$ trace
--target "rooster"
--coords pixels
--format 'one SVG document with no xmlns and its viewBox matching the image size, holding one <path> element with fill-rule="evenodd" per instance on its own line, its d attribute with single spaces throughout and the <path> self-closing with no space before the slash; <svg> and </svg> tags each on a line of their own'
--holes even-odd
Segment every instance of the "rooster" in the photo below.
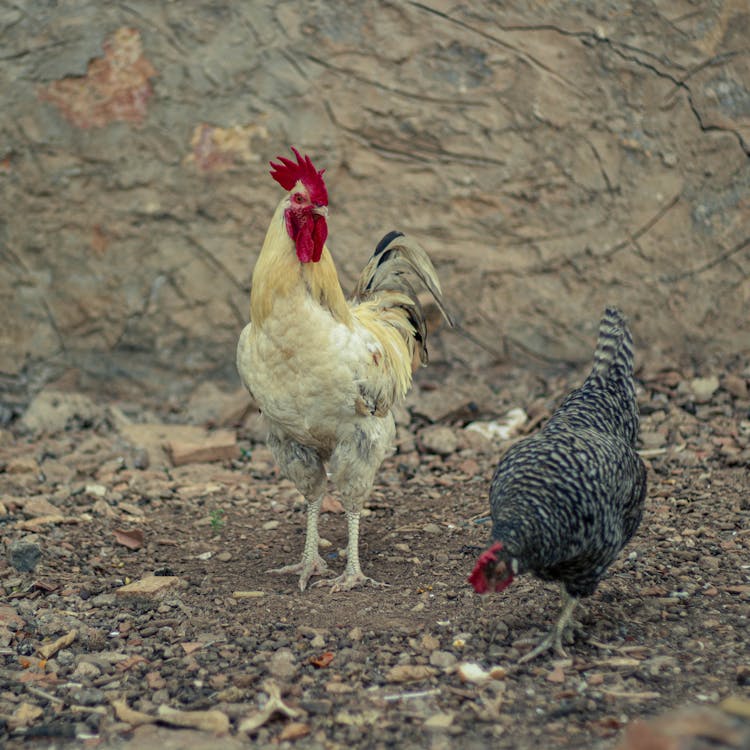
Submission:
<svg viewBox="0 0 750 750">
<path fill-rule="evenodd" d="M 237 347 L 237 367 L 242 380 L 261 408 L 269 430 L 268 444 L 284 475 L 296 485 L 308 504 L 306 538 L 301 562 L 270 571 L 274 573 L 299 573 L 299 590 L 305 590 L 311 576 L 328 574 L 328 566 L 319 553 L 318 519 L 327 478 L 326 468 L 341 496 L 348 528 L 347 558 L 344 573 L 315 585 L 330 583 L 333 591 L 348 590 L 364 584 L 384 585 L 362 574 L 358 550 L 360 513 L 373 485 L 375 474 L 391 446 L 396 431 L 391 406 L 409 391 L 415 366 L 427 363 L 426 324 L 413 281 L 430 291 L 448 324 L 454 325 L 444 306 L 437 274 L 427 254 L 414 240 L 394 230 L 382 238 L 361 275 L 351 300 L 345 298 L 327 242 L 328 195 L 322 171 L 293 148 L 296 161 L 283 157 L 271 163 L 271 177 L 287 191 L 276 208 L 253 273 L 250 306 L 251 322 L 242 330 Z"/>
<path fill-rule="evenodd" d="M 563 657 L 562 637 L 579 599 L 593 594 L 604 573 L 636 531 L 641 519 L 646 491 L 646 469 L 635 449 L 639 420 L 633 377 L 632 337 L 622 313 L 609 307 L 601 320 L 593 367 L 583 385 L 570 393 L 540 432 L 514 445 L 500 461 L 490 487 L 493 544 L 480 557 L 468 580 L 477 592 L 502 591 L 520 574 L 529 571 L 543 580 L 556 580 L 562 583 L 563 609 L 554 627 L 540 643 L 520 660 L 525 662 L 552 648 Z"/>
</svg>

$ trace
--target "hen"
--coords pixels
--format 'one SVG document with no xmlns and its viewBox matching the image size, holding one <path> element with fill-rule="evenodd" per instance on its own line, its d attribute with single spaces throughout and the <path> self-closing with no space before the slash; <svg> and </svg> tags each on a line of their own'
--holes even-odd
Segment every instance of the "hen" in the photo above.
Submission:
<svg viewBox="0 0 750 750">
<path fill-rule="evenodd" d="M 304 591 L 311 576 L 326 574 L 329 568 L 319 553 L 318 519 L 327 478 L 326 463 L 333 483 L 341 494 L 348 527 L 347 561 L 344 573 L 330 581 L 334 590 L 346 590 L 365 583 L 378 584 L 362 574 L 358 550 L 360 512 L 372 488 L 375 475 L 396 435 L 391 406 L 409 390 L 415 365 L 427 363 L 426 325 L 413 283 L 430 291 L 447 322 L 453 323 L 443 304 L 440 285 L 434 267 L 423 249 L 413 240 L 394 230 L 381 240 L 360 277 L 351 301 L 345 298 L 326 242 L 328 193 L 322 176 L 309 159 L 293 149 L 297 162 L 283 157 L 271 165 L 271 175 L 287 192 L 277 206 L 253 272 L 251 296 L 251 322 L 241 332 L 237 350 L 237 367 L 243 382 L 259 404 L 269 428 L 268 443 L 283 473 L 293 482 L 307 501 L 307 530 L 302 562 L 269 572 L 299 573 L 299 588 Z"/>
<path fill-rule="evenodd" d="M 543 580 L 556 580 L 562 583 L 563 609 L 550 634 L 520 661 L 528 661 L 552 647 L 563 656 L 562 636 L 578 600 L 594 593 L 602 576 L 635 532 L 641 519 L 646 491 L 646 469 L 635 449 L 639 420 L 633 377 L 632 337 L 622 313 L 609 307 L 601 320 L 593 367 L 582 386 L 571 392 L 541 431 L 513 446 L 498 464 L 490 489 L 493 544 L 480 557 L 469 579 L 476 592 L 503 591 L 519 573 L 531 572 Z"/>
</svg>

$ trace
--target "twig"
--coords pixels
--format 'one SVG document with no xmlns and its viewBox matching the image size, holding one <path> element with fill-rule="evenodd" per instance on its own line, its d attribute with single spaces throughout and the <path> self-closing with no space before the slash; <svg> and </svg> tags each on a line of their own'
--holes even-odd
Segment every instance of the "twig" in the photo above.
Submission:
<svg viewBox="0 0 750 750">
<path fill-rule="evenodd" d="M 64 700 L 60 698 L 37 687 L 31 685 L 27 685 L 26 690 L 31 694 L 45 699 L 51 702 L 59 704 L 63 704 Z"/>
<path fill-rule="evenodd" d="M 383 696 L 383 700 L 388 701 L 395 701 L 404 699 L 419 698 L 439 694 L 441 690 L 438 688 L 431 689 L 390 695 Z"/>
</svg>

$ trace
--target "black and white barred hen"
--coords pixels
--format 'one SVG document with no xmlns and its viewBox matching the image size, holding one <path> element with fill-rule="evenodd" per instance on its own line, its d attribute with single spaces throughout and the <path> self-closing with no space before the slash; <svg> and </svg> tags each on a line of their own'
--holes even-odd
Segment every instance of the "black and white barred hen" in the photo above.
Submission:
<svg viewBox="0 0 750 750">
<path fill-rule="evenodd" d="M 515 575 L 530 572 L 543 580 L 556 580 L 562 583 L 563 609 L 552 631 L 520 661 L 527 661 L 552 648 L 563 656 L 562 638 L 578 599 L 593 594 L 602 576 L 635 532 L 641 520 L 646 489 L 646 469 L 635 449 L 639 420 L 633 377 L 632 337 L 624 317 L 616 308 L 607 308 L 600 323 L 593 367 L 582 386 L 571 392 L 541 431 L 513 446 L 498 464 L 490 489 L 493 545 L 480 556 L 469 580 L 477 592 L 502 591 L 512 582 Z"/>
</svg>

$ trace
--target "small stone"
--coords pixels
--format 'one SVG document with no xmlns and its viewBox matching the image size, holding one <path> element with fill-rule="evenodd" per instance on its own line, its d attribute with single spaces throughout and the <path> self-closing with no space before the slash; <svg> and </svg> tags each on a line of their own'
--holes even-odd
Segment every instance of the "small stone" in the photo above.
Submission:
<svg viewBox="0 0 750 750">
<path fill-rule="evenodd" d="M 44 714 L 44 710 L 40 707 L 28 702 L 21 702 L 13 713 L 8 722 L 8 726 L 13 729 L 29 726 Z"/>
<path fill-rule="evenodd" d="M 434 731 L 439 731 L 447 729 L 453 724 L 454 716 L 452 713 L 441 713 L 443 712 L 434 714 L 426 719 L 423 726 L 426 729 Z"/>
<path fill-rule="evenodd" d="M 32 457 L 19 457 L 8 460 L 5 466 L 5 472 L 8 474 L 19 474 L 34 473 L 39 471 L 39 466 L 36 460 Z"/>
<path fill-rule="evenodd" d="M 133 464 L 134 468 L 141 470 L 145 470 L 149 468 L 150 464 L 150 459 L 148 451 L 139 448 L 134 451 L 133 456 Z"/>
<path fill-rule="evenodd" d="M 311 714 L 318 715 L 327 715 L 331 713 L 333 704 L 331 700 L 320 698 L 316 698 L 314 699 L 300 700 L 300 707 Z"/>
<path fill-rule="evenodd" d="M 393 667 L 389 670 L 385 677 L 388 683 L 406 683 L 416 681 L 421 681 L 429 678 L 436 674 L 436 670 L 432 667 L 426 665 L 408 664 L 401 664 Z"/>
<path fill-rule="evenodd" d="M 344 508 L 340 501 L 331 495 L 326 494 L 322 500 L 320 512 L 323 513 L 330 513 L 339 514 L 344 513 Z"/>
<path fill-rule="evenodd" d="M 101 675 L 101 669 L 95 664 L 91 662 L 80 662 L 77 666 L 72 674 L 72 679 L 93 680 Z"/>
<path fill-rule="evenodd" d="M 12 542 L 9 547 L 8 554 L 8 559 L 13 568 L 19 572 L 30 572 L 35 569 L 41 557 L 41 548 L 37 543 L 23 539 L 19 539 Z"/>
<path fill-rule="evenodd" d="M 221 562 L 229 562 L 232 558 L 232 554 L 228 551 L 224 551 L 216 555 L 216 559 Z"/>
<path fill-rule="evenodd" d="M 166 445 L 166 449 L 174 466 L 180 466 L 190 463 L 200 463 L 236 459 L 240 454 L 235 432 L 227 429 L 219 429 L 204 435 L 199 441 L 175 440 L 169 441 Z"/>
<path fill-rule="evenodd" d="M 435 650 L 430 654 L 430 665 L 445 669 L 446 669 L 454 666 L 457 661 L 456 656 L 447 651 Z"/>
<path fill-rule="evenodd" d="M 178 576 L 145 576 L 144 578 L 121 587 L 115 591 L 117 595 L 123 597 L 146 597 L 146 598 L 162 596 L 166 591 L 176 585 L 179 581 Z"/>
<path fill-rule="evenodd" d="M 290 649 L 286 648 L 281 648 L 274 653 L 268 663 L 268 670 L 270 675 L 280 680 L 286 681 L 291 679 L 296 675 L 299 668 L 296 662 L 294 655 Z"/>
<path fill-rule="evenodd" d="M 71 692 L 70 696 L 74 703 L 84 706 L 92 706 L 99 705 L 105 701 L 105 696 L 103 691 L 97 688 L 88 688 L 84 687 L 75 689 Z"/>
<path fill-rule="evenodd" d="M 559 684 L 564 683 L 565 679 L 565 675 L 563 667 L 560 665 L 556 665 L 546 676 L 547 681 Z"/>
<path fill-rule="evenodd" d="M 56 658 L 57 662 L 62 666 L 67 666 L 73 664 L 75 660 L 75 656 L 73 652 L 67 649 L 62 649 L 57 653 Z"/>
<path fill-rule="evenodd" d="M 662 447 L 666 442 L 666 436 L 660 432 L 652 431 L 641 431 L 640 438 L 644 449 L 653 449 Z"/>
<path fill-rule="evenodd" d="M 419 442 L 424 452 L 445 456 L 453 454 L 457 450 L 458 444 L 458 439 L 454 432 L 448 427 L 438 425 L 434 425 L 425 428 L 419 431 L 418 436 Z"/>
<path fill-rule="evenodd" d="M 267 522 L 262 525 L 263 530 L 273 530 L 277 529 L 280 525 L 280 521 L 273 520 Z"/>
<path fill-rule="evenodd" d="M 726 374 L 722 380 L 722 388 L 737 398 L 742 399 L 747 399 L 749 394 L 747 382 L 744 377 L 732 374 Z"/>
<path fill-rule="evenodd" d="M 83 423 L 93 423 L 102 418 L 105 410 L 89 398 L 81 394 L 50 390 L 42 390 L 31 402 L 21 420 L 21 424 L 26 428 L 34 432 L 44 432 L 48 434 L 59 432 L 77 421 Z"/>
<path fill-rule="evenodd" d="M 145 676 L 145 681 L 149 688 L 156 690 L 166 687 L 166 681 L 159 672 L 155 671 L 150 671 Z"/>
<path fill-rule="evenodd" d="M 431 534 L 440 534 L 442 530 L 437 524 L 433 523 L 427 523 L 422 527 L 424 532 Z"/>
<path fill-rule="evenodd" d="M 697 403 L 707 403 L 719 387 L 719 380 L 717 376 L 714 375 L 703 378 L 695 378 L 690 383 L 690 389 Z"/>
<path fill-rule="evenodd" d="M 289 741 L 293 741 L 305 736 L 311 732 L 311 726 L 303 722 L 291 722 L 287 724 L 278 735 L 278 739 L 280 742 Z"/>
<path fill-rule="evenodd" d="M 323 648 L 325 645 L 325 639 L 319 633 L 311 640 L 310 644 L 312 648 L 319 649 Z"/>
</svg>

